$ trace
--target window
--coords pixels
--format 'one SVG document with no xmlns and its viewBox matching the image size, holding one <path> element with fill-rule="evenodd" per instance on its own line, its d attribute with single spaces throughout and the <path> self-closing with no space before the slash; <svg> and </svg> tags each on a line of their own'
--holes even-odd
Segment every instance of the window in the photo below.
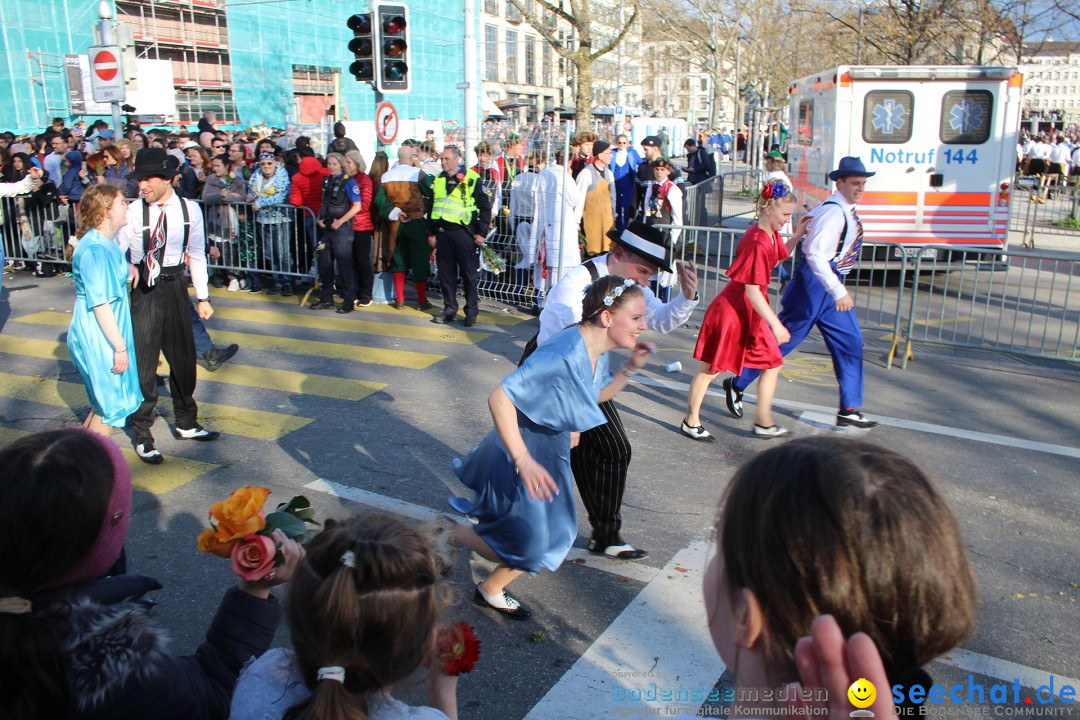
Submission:
<svg viewBox="0 0 1080 720">
<path fill-rule="evenodd" d="M 499 16 L 499 4 L 498 0 L 484 0 L 484 12 L 490 15 Z"/>
<path fill-rule="evenodd" d="M 907 91 L 892 90 L 888 91 L 872 91 L 867 93 L 864 103 L 862 133 L 864 141 L 871 143 L 904 143 L 911 139 L 912 133 L 913 94 Z"/>
<path fill-rule="evenodd" d="M 535 60 L 535 42 L 532 36 L 524 36 L 525 50 L 525 77 L 524 82 L 529 85 L 536 85 Z"/>
<path fill-rule="evenodd" d="M 488 81 L 498 81 L 498 30 L 496 26 L 489 25 L 485 25 L 485 58 L 484 79 Z"/>
<path fill-rule="evenodd" d="M 943 97 L 940 130 L 940 137 L 943 142 L 949 144 L 981 144 L 989 140 L 992 116 L 993 94 L 986 90 L 961 90 L 946 92 Z"/>
<path fill-rule="evenodd" d="M 518 77 L 517 32 L 512 30 L 506 30 L 506 81 L 510 83 L 518 83 Z"/>
<path fill-rule="evenodd" d="M 799 108 L 797 134 L 797 141 L 799 145 L 808 146 L 812 146 L 813 136 L 813 100 L 800 101 Z"/>
<path fill-rule="evenodd" d="M 708 78 L 702 77 L 700 80 L 700 92 L 708 92 Z"/>
<path fill-rule="evenodd" d="M 508 22 L 515 23 L 520 23 L 522 20 L 522 15 L 511 0 L 506 0 L 506 17 Z"/>
<path fill-rule="evenodd" d="M 543 85 L 550 88 L 552 85 L 551 73 L 552 69 L 552 50 L 550 45 L 547 41 L 543 41 L 542 50 L 542 75 Z"/>
</svg>

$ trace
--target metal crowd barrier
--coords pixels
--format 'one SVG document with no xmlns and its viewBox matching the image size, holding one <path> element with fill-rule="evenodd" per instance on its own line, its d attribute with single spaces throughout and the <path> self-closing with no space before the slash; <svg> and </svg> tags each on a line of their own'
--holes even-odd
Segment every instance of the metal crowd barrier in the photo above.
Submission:
<svg viewBox="0 0 1080 720">
<path fill-rule="evenodd" d="M 1012 188 L 1010 229 L 1021 233 L 1024 244 L 1034 247 L 1037 241 L 1037 235 L 1072 235 L 1080 239 L 1080 188 L 1076 185 L 1051 185 L 1040 189 L 1038 176 L 1023 176 L 1016 179 Z"/>
<path fill-rule="evenodd" d="M 64 251 L 67 240 L 75 228 L 71 206 L 56 202 L 46 205 L 39 204 L 29 195 L 22 196 L 0 198 L 0 206 L 3 212 L 3 220 L 0 224 L 0 240 L 3 244 L 4 254 L 7 259 L 16 262 L 45 262 L 52 265 L 65 265 Z"/>
<path fill-rule="evenodd" d="M 765 173 L 759 169 L 740 170 L 723 172 L 719 176 L 719 194 L 718 221 L 721 225 L 727 218 L 752 215 L 756 212 L 754 200 L 764 181 Z"/>
</svg>

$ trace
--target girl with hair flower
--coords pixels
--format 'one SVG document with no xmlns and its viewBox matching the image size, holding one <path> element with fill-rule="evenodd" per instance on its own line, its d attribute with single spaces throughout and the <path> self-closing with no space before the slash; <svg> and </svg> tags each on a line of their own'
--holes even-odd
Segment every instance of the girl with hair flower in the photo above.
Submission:
<svg viewBox="0 0 1080 720">
<path fill-rule="evenodd" d="M 765 183 L 756 201 L 758 221 L 747 230 L 737 246 L 734 260 L 726 273 L 730 281 L 708 308 L 698 338 L 694 357 L 702 362 L 701 368 L 690 384 L 687 414 L 681 425 L 681 432 L 694 440 L 711 441 L 715 438 L 701 426 L 699 412 L 707 389 L 721 371 L 739 373 L 745 368 L 764 369 L 760 380 L 754 436 L 779 437 L 790 432 L 773 422 L 771 412 L 772 399 L 783 360 L 778 346 L 791 337 L 768 302 L 767 289 L 773 269 L 787 257 L 806 231 L 803 223 L 785 245 L 779 231 L 790 219 L 795 208 L 796 198 L 790 186 L 779 179 Z"/>
</svg>

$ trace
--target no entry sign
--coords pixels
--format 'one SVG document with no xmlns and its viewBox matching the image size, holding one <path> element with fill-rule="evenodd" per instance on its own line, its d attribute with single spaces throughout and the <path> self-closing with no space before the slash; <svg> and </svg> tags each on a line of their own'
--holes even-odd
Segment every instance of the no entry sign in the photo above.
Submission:
<svg viewBox="0 0 1080 720">
<path fill-rule="evenodd" d="M 121 49 L 117 46 L 95 46 L 89 48 L 88 52 L 91 86 L 93 98 L 96 102 L 122 102 L 126 96 L 124 79 L 121 70 Z"/>
</svg>

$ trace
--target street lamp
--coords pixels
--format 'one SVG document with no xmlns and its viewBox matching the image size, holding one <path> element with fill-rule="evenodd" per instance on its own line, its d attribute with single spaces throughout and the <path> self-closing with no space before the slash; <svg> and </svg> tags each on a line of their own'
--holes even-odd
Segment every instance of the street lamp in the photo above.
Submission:
<svg viewBox="0 0 1080 720">
<path fill-rule="evenodd" d="M 741 90 L 740 70 L 741 60 L 741 46 L 743 41 L 748 41 L 751 39 L 749 35 L 740 34 L 736 40 L 735 86 L 734 99 L 734 111 L 733 134 L 732 139 L 733 145 L 731 157 L 732 167 L 733 172 L 736 168 L 737 158 L 737 146 L 738 134 L 741 128 L 740 102 Z"/>
</svg>

